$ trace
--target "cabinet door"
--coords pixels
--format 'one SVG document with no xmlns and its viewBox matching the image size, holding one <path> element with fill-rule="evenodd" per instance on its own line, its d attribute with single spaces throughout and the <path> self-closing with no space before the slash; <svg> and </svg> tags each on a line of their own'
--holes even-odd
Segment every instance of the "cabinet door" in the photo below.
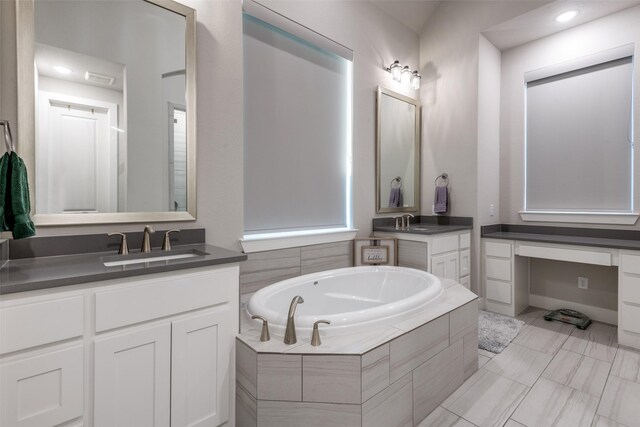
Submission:
<svg viewBox="0 0 640 427">
<path fill-rule="evenodd" d="M 0 415 L 0 425 L 10 427 L 53 426 L 83 415 L 84 365 L 83 347 L 79 345 L 74 347 L 22 359 L 5 364 L 0 367 L 1 398 Z"/>
<path fill-rule="evenodd" d="M 459 256 L 458 252 L 455 252 L 446 254 L 434 256 L 431 259 L 431 273 L 439 277 L 456 280 L 456 282 L 459 278 Z"/>
<path fill-rule="evenodd" d="M 470 249 L 460 250 L 460 269 L 459 274 L 461 278 L 469 275 L 470 273 Z"/>
<path fill-rule="evenodd" d="M 126 332 L 95 340 L 95 414 L 94 423 L 95 427 L 134 426 L 139 427 L 156 427 L 169 426 L 170 410 L 170 389 L 171 325 L 167 323 L 158 326 L 134 328 L 131 332 Z"/>
<path fill-rule="evenodd" d="M 199 426 L 217 426 L 228 421 L 230 388 L 229 379 L 229 355 L 233 334 L 229 325 L 230 318 L 233 314 L 227 305 L 221 309 L 181 320 L 172 322 L 171 421 L 171 427 Z"/>
</svg>

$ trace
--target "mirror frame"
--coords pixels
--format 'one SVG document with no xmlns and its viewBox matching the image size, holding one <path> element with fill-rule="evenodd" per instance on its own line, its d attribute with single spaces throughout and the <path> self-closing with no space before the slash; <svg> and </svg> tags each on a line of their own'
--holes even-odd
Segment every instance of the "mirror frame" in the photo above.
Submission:
<svg viewBox="0 0 640 427">
<path fill-rule="evenodd" d="M 31 184 L 30 193 L 33 221 L 38 226 L 50 226 L 96 224 L 152 222 L 196 221 L 196 131 L 196 10 L 171 0 L 141 0 L 184 16 L 186 20 L 185 45 L 187 127 L 187 210 L 179 212 L 121 212 L 88 214 L 84 213 L 54 214 L 40 214 L 35 212 L 35 104 L 36 97 L 34 77 L 35 73 L 34 59 L 35 49 L 35 0 L 15 0 L 16 14 L 17 82 L 17 109 L 18 117 L 17 126 L 18 142 L 16 146 L 17 153 L 23 158 L 28 171 L 28 179 Z"/>
<path fill-rule="evenodd" d="M 376 213 L 407 212 L 419 212 L 420 208 L 420 174 L 421 152 L 421 106 L 419 101 L 382 87 L 378 85 L 376 97 Z M 381 153 L 381 123 L 382 119 L 381 114 L 381 101 L 384 94 L 415 106 L 415 118 L 414 173 L 414 206 L 402 207 L 390 207 L 381 205 L 381 192 L 382 188 L 381 183 L 381 166 L 382 162 Z"/>
</svg>

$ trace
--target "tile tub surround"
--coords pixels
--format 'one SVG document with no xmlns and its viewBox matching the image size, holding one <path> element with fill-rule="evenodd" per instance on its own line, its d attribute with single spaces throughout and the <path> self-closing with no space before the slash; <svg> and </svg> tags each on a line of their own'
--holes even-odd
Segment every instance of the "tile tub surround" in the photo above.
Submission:
<svg viewBox="0 0 640 427">
<path fill-rule="evenodd" d="M 444 280 L 446 294 L 443 302 L 427 309 L 423 313 L 397 324 L 354 336 L 333 336 L 324 334 L 321 347 L 311 347 L 308 337 L 299 337 L 298 345 L 289 346 L 282 343 L 282 337 L 273 336 L 270 342 L 260 343 L 258 326 L 246 321 L 236 343 L 237 365 L 237 419 L 242 421 L 238 426 L 272 426 L 325 425 L 384 427 L 417 425 L 477 370 L 478 359 L 477 344 L 477 325 L 478 307 L 477 296 L 452 280 Z"/>
<path fill-rule="evenodd" d="M 241 295 L 255 292 L 262 288 L 274 283 L 287 279 L 316 272 L 349 267 L 353 266 L 353 241 L 340 242 L 323 244 L 251 253 L 247 254 L 247 260 L 240 265 L 240 291 Z"/>
</svg>

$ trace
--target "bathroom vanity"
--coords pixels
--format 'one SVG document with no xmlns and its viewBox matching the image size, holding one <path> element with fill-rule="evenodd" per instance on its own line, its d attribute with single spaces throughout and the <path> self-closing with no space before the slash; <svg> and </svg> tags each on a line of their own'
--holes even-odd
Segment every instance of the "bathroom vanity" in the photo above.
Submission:
<svg viewBox="0 0 640 427">
<path fill-rule="evenodd" d="M 640 348 L 640 239 L 630 231 L 620 230 L 564 228 L 510 225 L 505 224 L 484 227 L 482 233 L 482 279 L 485 292 L 485 305 L 488 310 L 511 316 L 515 316 L 530 305 L 549 309 L 568 308 L 584 311 L 595 320 L 618 325 L 618 344 Z M 612 310 L 598 309 L 571 301 L 558 300 L 529 293 L 529 258 L 535 258 L 605 266 L 618 266 L 618 313 Z"/>
<path fill-rule="evenodd" d="M 390 218 L 374 219 L 374 233 L 376 237 L 392 237 L 398 239 L 398 265 L 418 269 L 429 272 L 439 277 L 455 280 L 469 289 L 471 281 L 470 255 L 471 241 L 471 221 L 461 217 L 459 221 L 448 222 L 439 224 L 435 221 L 438 217 L 419 217 L 420 222 L 415 223 L 403 229 L 396 229 Z M 434 218 L 433 222 L 427 222 L 427 218 Z"/>
<path fill-rule="evenodd" d="M 238 262 L 245 259 L 245 255 L 204 244 L 187 246 L 207 255 L 104 267 L 104 259 L 113 260 L 113 253 L 96 253 L 27 259 L 11 260 L 0 270 L 2 281 L 0 288 L 0 379 L 2 395 L 0 424 L 4 426 L 55 426 L 61 424 L 77 426 L 186 426 L 204 422 L 208 425 L 234 424 L 234 342 L 238 329 Z M 123 256 L 127 261 L 136 260 L 135 255 Z"/>
</svg>

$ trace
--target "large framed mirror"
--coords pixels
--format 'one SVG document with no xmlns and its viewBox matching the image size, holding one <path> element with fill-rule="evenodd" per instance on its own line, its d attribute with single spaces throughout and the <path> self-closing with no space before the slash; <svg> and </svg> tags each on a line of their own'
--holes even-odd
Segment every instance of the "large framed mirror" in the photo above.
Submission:
<svg viewBox="0 0 640 427">
<path fill-rule="evenodd" d="M 376 137 L 376 213 L 403 212 L 418 212 L 420 207 L 420 105 L 418 101 L 379 86 L 377 90 Z"/>
<path fill-rule="evenodd" d="M 195 10 L 171 0 L 140 0 L 118 1 L 92 0 L 16 0 L 18 69 L 18 151 L 27 165 L 31 187 L 31 202 L 36 226 L 57 225 L 196 220 L 196 149 Z"/>
</svg>

